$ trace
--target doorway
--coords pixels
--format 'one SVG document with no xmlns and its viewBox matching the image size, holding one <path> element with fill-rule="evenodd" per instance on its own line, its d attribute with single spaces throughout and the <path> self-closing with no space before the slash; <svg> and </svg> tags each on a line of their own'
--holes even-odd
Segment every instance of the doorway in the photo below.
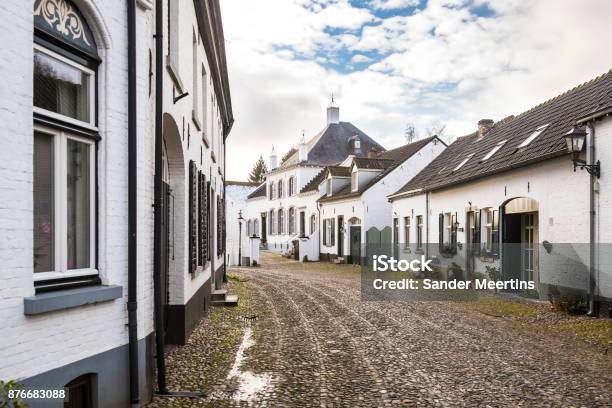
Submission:
<svg viewBox="0 0 612 408">
<path fill-rule="evenodd" d="M 344 256 L 344 220 L 343 216 L 338 216 L 337 219 L 338 224 L 338 228 L 337 245 L 338 245 L 337 254 L 340 258 Z"/>
<path fill-rule="evenodd" d="M 300 232 L 299 230 L 300 237 L 304 237 L 306 236 L 305 221 L 305 212 L 303 211 L 301 211 L 299 215 L 299 224 Z"/>
<path fill-rule="evenodd" d="M 361 265 L 361 225 L 357 226 L 351 226 L 349 231 L 350 239 L 350 255 L 352 264 L 357 265 Z"/>
<path fill-rule="evenodd" d="M 503 208 L 503 234 L 502 267 L 504 279 L 518 279 L 526 281 L 534 281 L 537 288 L 539 281 L 538 236 L 538 202 L 529 198 L 516 198 L 506 203 Z"/>
</svg>

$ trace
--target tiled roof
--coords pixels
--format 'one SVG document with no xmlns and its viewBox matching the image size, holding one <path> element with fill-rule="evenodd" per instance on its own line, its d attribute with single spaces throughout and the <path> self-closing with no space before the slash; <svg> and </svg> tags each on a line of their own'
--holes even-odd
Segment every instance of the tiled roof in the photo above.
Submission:
<svg viewBox="0 0 612 408">
<path fill-rule="evenodd" d="M 233 181 L 229 180 L 227 181 L 226 182 L 226 186 L 237 186 L 252 187 L 256 187 L 260 185 L 261 184 L 257 182 L 237 181 Z"/>
<path fill-rule="evenodd" d="M 327 170 L 332 176 L 333 177 L 350 177 L 350 169 L 349 167 L 337 166 L 327 166 Z"/>
<path fill-rule="evenodd" d="M 352 153 L 349 149 L 349 139 L 355 135 L 360 137 L 361 150 L 365 156 L 370 148 L 374 148 L 381 152 L 385 149 L 366 134 L 349 122 L 341 122 L 337 124 L 332 123 L 328 125 L 319 133 L 307 142 L 308 156 L 308 160 L 302 163 L 308 165 L 319 165 L 326 166 L 341 162 L 350 154 Z M 287 168 L 299 163 L 298 154 L 300 153 L 296 152 L 281 164 L 280 169 Z"/>
<path fill-rule="evenodd" d="M 261 197 L 266 197 L 266 183 L 264 182 L 246 197 L 249 199 Z"/>
<path fill-rule="evenodd" d="M 326 169 L 324 168 L 300 190 L 300 193 L 303 193 L 317 190 L 320 183 L 324 181 L 326 173 Z"/>
<path fill-rule="evenodd" d="M 480 139 L 477 132 L 459 138 L 418 174 L 392 196 L 421 189 L 422 191 L 433 190 L 483 177 L 563 155 L 567 153 L 564 134 L 572 128 L 576 119 L 612 105 L 612 70 L 607 73 L 572 89 L 529 110 L 515 117 L 509 117 L 497 123 Z M 547 127 L 525 147 L 517 147 L 522 143 L 540 127 L 545 125 Z M 505 143 L 491 156 L 487 160 L 482 159 L 505 140 Z M 469 159 L 460 167 L 459 166 L 465 159 Z"/>
<path fill-rule="evenodd" d="M 350 198 L 359 196 L 369 189 L 388 174 L 415 154 L 430 142 L 435 141 L 439 143 L 443 143 L 437 136 L 433 136 L 387 151 L 379 153 L 376 158 L 355 158 L 353 159 L 359 168 L 374 169 L 378 169 L 382 170 L 378 175 L 356 191 L 351 191 L 351 187 L 350 183 L 329 197 L 321 197 L 320 202 L 328 202 Z M 350 170 L 350 166 L 346 168 Z"/>
</svg>

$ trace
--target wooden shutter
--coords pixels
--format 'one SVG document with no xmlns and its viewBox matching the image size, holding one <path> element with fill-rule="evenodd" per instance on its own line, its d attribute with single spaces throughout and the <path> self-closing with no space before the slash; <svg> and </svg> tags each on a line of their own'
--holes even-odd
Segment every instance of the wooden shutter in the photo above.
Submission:
<svg viewBox="0 0 612 408">
<path fill-rule="evenodd" d="M 206 245 L 206 250 L 207 260 L 210 261 L 211 259 L 213 247 L 212 248 L 213 242 L 213 235 L 211 225 L 211 221 L 212 213 L 211 208 L 212 204 L 211 197 L 211 183 L 209 180 L 206 184 L 206 225 L 207 229 L 206 234 L 208 238 Z"/>
<path fill-rule="evenodd" d="M 458 216 L 457 211 L 454 216 L 455 217 L 451 217 L 451 252 L 454 254 L 458 253 L 457 252 L 457 228 Z"/>
<path fill-rule="evenodd" d="M 208 198 L 206 178 L 204 174 L 200 171 L 199 176 L 199 181 L 198 185 L 199 189 L 199 209 L 198 216 L 199 232 L 198 236 L 199 258 L 199 265 L 206 266 L 208 258 L 207 251 L 208 218 L 208 206 L 207 202 Z"/>
<path fill-rule="evenodd" d="M 217 216 L 216 220 L 217 224 L 216 223 L 217 231 L 217 255 L 218 257 L 221 253 L 221 246 L 222 248 L 221 239 L 221 224 L 222 220 L 221 211 L 221 200 L 220 196 L 217 196 L 216 205 L 217 203 L 217 208 L 216 210 Z"/>
<path fill-rule="evenodd" d="M 197 183 L 197 169 L 194 161 L 190 161 L 189 170 L 189 227 L 188 225 L 189 233 L 189 273 L 194 274 L 197 268 L 198 257 L 197 244 L 197 226 L 196 222 L 197 218 L 197 192 L 198 188 Z"/>
<path fill-rule="evenodd" d="M 334 246 L 335 244 L 335 221 L 334 219 L 330 219 L 329 221 L 331 225 L 331 246 Z"/>
</svg>

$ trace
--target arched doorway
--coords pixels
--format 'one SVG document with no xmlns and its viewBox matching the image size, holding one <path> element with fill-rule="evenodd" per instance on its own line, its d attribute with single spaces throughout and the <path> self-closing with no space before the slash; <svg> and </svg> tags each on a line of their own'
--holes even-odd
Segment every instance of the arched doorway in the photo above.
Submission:
<svg viewBox="0 0 612 408">
<path fill-rule="evenodd" d="M 534 281 L 537 287 L 539 281 L 538 254 L 539 232 L 539 205 L 537 201 L 531 198 L 523 197 L 518 197 L 505 201 L 501 207 L 502 221 L 502 269 L 504 279 L 518 279 L 526 281 Z"/>
<path fill-rule="evenodd" d="M 166 304 L 182 304 L 184 284 L 183 279 L 187 266 L 185 253 L 186 247 L 183 237 L 187 236 L 185 230 L 186 225 L 185 218 L 185 164 L 182 143 L 178 126 L 170 114 L 165 113 L 163 119 L 163 152 L 162 221 L 162 243 L 161 247 L 162 277 Z M 177 289 L 170 291 L 170 286 Z"/>
<path fill-rule="evenodd" d="M 362 256 L 361 245 L 362 247 L 361 220 L 356 217 L 352 217 L 348 220 L 349 232 L 349 250 L 350 256 L 349 263 L 356 265 L 360 265 Z"/>
</svg>

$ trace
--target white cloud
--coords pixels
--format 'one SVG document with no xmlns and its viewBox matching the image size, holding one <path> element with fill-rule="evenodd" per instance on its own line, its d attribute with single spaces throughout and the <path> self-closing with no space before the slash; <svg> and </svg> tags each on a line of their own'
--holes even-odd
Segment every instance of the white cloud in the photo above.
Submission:
<svg viewBox="0 0 612 408">
<path fill-rule="evenodd" d="M 381 10 L 391 10 L 404 8 L 417 6 L 419 4 L 419 0 L 372 0 L 371 4 L 373 8 Z"/>
<path fill-rule="evenodd" d="M 478 119 L 488 117 L 495 119 L 518 113 L 610 69 L 612 65 L 612 54 L 604 51 L 602 40 L 611 37 L 612 31 L 608 17 L 612 12 L 612 3 L 606 0 L 568 0 L 561 3 L 555 0 L 430 0 L 427 6 L 409 15 L 378 19 L 368 10 L 351 6 L 347 0 L 262 0 L 246 2 L 242 0 L 226 0 L 222 3 L 233 104 L 236 122 L 228 141 L 228 177 L 244 179 L 251 165 L 260 154 L 266 158 L 273 143 L 280 155 L 298 141 L 303 128 L 310 137 L 323 127 L 326 104 L 331 91 L 336 92 L 343 120 L 349 120 L 387 147 L 393 147 L 403 143 L 403 132 L 406 122 L 414 122 L 420 130 L 435 123 L 446 123 L 450 134 L 461 135 L 474 130 Z M 383 55 L 362 71 L 341 73 L 326 68 L 331 61 L 350 64 L 370 58 L 372 50 Z M 485 19 L 469 13 L 472 6 L 486 6 L 496 14 Z M 325 28 L 342 28 L 349 31 L 332 36 Z"/>
<path fill-rule="evenodd" d="M 362 54 L 355 54 L 351 59 L 351 63 L 361 63 L 368 62 L 372 61 L 372 58 L 369 57 Z"/>
</svg>

